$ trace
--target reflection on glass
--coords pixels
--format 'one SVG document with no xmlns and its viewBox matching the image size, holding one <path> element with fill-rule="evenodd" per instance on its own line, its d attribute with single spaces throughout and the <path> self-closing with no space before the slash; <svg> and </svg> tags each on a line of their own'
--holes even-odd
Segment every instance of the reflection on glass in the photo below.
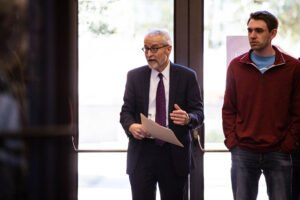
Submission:
<svg viewBox="0 0 300 200">
<path fill-rule="evenodd" d="M 25 88 L 23 75 L 24 69 L 23 61 L 25 57 L 26 48 L 25 37 L 26 36 L 25 23 L 26 1 L 18 1 L 14 0 L 6 1 L 1 0 L 0 3 L 0 186 L 1 190 L 0 195 L 0 199 L 12 200 L 23 199 L 25 198 L 25 190 L 24 179 L 26 171 L 24 152 L 25 148 L 24 144 L 21 140 L 11 138 L 10 135 L 24 126 L 27 120 L 25 110 Z"/>
</svg>

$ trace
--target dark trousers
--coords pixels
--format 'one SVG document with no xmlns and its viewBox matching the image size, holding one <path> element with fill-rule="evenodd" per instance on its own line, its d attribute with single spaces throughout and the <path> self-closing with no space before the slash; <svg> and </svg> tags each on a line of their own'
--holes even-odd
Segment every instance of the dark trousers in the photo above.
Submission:
<svg viewBox="0 0 300 200">
<path fill-rule="evenodd" d="M 293 195 L 292 200 L 300 200 L 300 151 L 296 152 L 297 153 L 292 154 L 293 164 Z"/>
<path fill-rule="evenodd" d="M 145 145 L 144 151 L 141 156 L 138 163 L 134 173 L 129 175 L 132 193 L 132 200 L 155 200 L 156 196 L 156 192 L 157 184 L 160 192 L 161 200 L 183 200 L 185 185 L 187 181 L 187 176 L 178 176 L 175 172 L 172 161 L 171 157 L 171 153 L 170 144 L 165 144 L 161 146 L 155 144 L 154 140 L 149 140 Z"/>
</svg>

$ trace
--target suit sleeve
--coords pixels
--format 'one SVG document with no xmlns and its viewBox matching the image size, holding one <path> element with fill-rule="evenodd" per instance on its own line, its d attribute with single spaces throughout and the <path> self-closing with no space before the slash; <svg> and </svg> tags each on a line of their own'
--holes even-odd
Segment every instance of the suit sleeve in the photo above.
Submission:
<svg viewBox="0 0 300 200">
<path fill-rule="evenodd" d="M 135 91 L 133 81 L 131 72 L 128 72 L 127 76 L 127 80 L 124 93 L 123 100 L 124 101 L 123 105 L 121 109 L 120 118 L 120 122 L 125 132 L 128 136 L 131 136 L 129 129 L 130 125 L 137 122 L 136 117 L 135 111 L 136 99 Z"/>
</svg>

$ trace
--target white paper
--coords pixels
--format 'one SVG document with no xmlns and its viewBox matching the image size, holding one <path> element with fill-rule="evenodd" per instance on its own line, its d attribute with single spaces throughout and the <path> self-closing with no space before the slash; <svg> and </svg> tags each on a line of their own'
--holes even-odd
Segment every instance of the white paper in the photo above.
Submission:
<svg viewBox="0 0 300 200">
<path fill-rule="evenodd" d="M 172 130 L 168 128 L 162 126 L 151 120 L 146 117 L 141 113 L 141 115 L 140 113 L 142 125 L 146 132 L 152 136 L 153 137 L 164 141 L 170 143 L 183 147 L 185 146 L 177 139 L 177 138 Z"/>
</svg>

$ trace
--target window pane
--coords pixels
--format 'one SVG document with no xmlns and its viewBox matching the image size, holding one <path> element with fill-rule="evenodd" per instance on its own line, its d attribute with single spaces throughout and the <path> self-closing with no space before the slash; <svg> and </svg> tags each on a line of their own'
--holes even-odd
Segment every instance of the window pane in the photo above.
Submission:
<svg viewBox="0 0 300 200">
<path fill-rule="evenodd" d="M 231 36 L 246 36 L 246 45 L 247 43 L 247 21 L 250 13 L 259 10 L 268 10 L 276 15 L 279 19 L 279 27 L 278 34 L 273 41 L 273 45 L 277 45 L 290 54 L 295 57 L 300 57 L 299 49 L 300 43 L 299 26 L 295 26 L 300 19 L 298 12 L 300 8 L 300 2 L 285 0 L 268 1 L 260 0 L 245 0 L 241 1 L 233 0 L 210 0 L 205 2 L 204 16 L 205 20 L 204 47 L 204 99 L 206 132 L 205 139 L 205 147 L 208 149 L 216 148 L 217 149 L 224 149 L 225 147 L 223 143 L 224 139 L 222 128 L 221 112 L 223 101 L 227 63 L 227 39 Z M 215 155 L 206 154 L 204 163 L 205 175 L 205 188 L 207 188 L 205 192 L 205 199 L 232 199 L 230 180 L 230 167 L 231 163 L 229 154 L 220 153 Z M 266 195 L 265 186 L 261 185 L 259 192 L 260 192 L 258 199 L 267 199 Z M 219 166 L 222 162 L 222 167 L 218 169 L 218 176 L 216 176 L 216 171 L 210 171 L 210 166 Z M 263 176 L 259 184 L 264 184 Z M 209 188 L 217 188 L 218 191 L 208 189 Z"/>
<path fill-rule="evenodd" d="M 80 0 L 79 3 L 79 133 L 79 140 L 81 148 L 89 147 L 98 148 L 126 148 L 127 139 L 119 123 L 119 117 L 125 85 L 127 71 L 133 68 L 146 64 L 144 55 L 141 49 L 143 45 L 143 35 L 150 29 L 156 27 L 161 27 L 167 29 L 173 36 L 173 0 L 164 1 L 156 0 L 149 1 L 145 0 Z"/>
<path fill-rule="evenodd" d="M 84 0 L 79 0 L 79 103 L 79 149 L 127 149 L 127 138 L 119 122 L 119 115 L 123 101 L 123 95 L 125 87 L 126 75 L 129 70 L 147 64 L 141 49 L 143 45 L 144 34 L 153 28 L 163 28 L 168 30 L 173 37 L 173 0 Z M 131 199 L 129 183 L 127 176 L 125 173 L 126 157 L 125 153 L 112 153 L 90 154 L 79 154 L 79 200 L 108 199 Z"/>
</svg>

